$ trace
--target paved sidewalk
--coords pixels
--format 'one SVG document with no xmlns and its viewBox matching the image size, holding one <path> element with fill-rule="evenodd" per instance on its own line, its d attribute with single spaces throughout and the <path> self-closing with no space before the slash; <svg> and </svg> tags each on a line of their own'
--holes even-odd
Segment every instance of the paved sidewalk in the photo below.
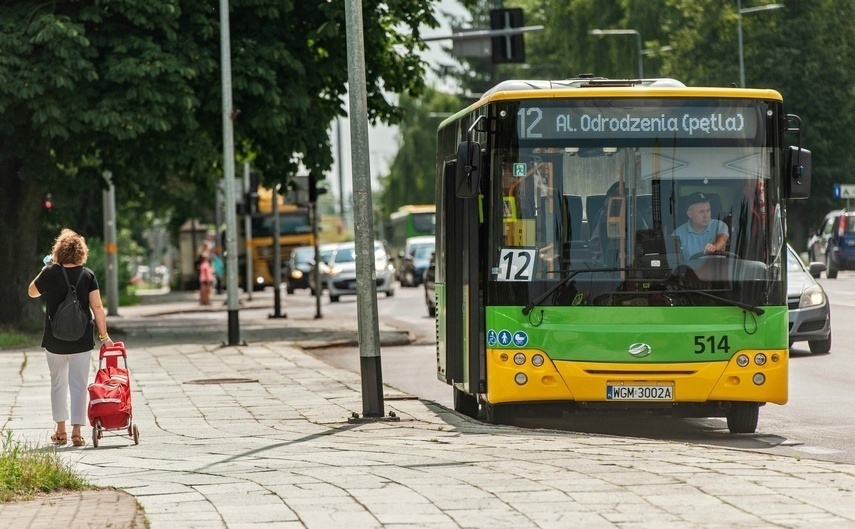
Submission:
<svg viewBox="0 0 855 529">
<path fill-rule="evenodd" d="M 121 327 L 128 342 L 134 389 L 134 420 L 142 431 L 138 447 L 127 437 L 104 437 L 100 448 L 62 448 L 60 453 L 95 484 L 124 491 L 87 492 L 66 497 L 0 506 L 0 526 L 56 528 L 73 518 L 80 527 L 140 527 L 140 514 L 131 506 L 136 498 L 152 528 L 230 527 L 324 528 L 333 527 L 523 528 L 532 527 L 855 527 L 855 466 L 688 444 L 488 425 L 471 420 L 435 404 L 386 387 L 386 411 L 396 413 L 401 422 L 349 424 L 346 418 L 362 409 L 359 375 L 327 365 L 298 347 L 356 339 L 356 318 L 268 320 L 263 313 L 250 321 L 251 305 L 242 314 L 242 336 L 249 346 L 221 347 L 224 316 L 221 305 L 214 315 L 195 312 L 193 300 L 176 296 L 159 303 L 123 310 L 111 328 Z M 8 418 L 2 426 L 28 441 L 45 443 L 49 432 L 48 376 L 40 350 L 0 351 L 0 408 Z M 380 341 L 396 343 L 406 339 L 406 332 L 383 327 Z"/>
</svg>

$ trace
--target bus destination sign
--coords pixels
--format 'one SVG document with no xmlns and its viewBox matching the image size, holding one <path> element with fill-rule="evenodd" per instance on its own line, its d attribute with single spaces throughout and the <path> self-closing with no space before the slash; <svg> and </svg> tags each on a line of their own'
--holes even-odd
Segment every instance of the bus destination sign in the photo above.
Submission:
<svg viewBox="0 0 855 529">
<path fill-rule="evenodd" d="M 639 107 L 622 108 L 567 106 L 528 106 L 522 105 L 517 114 L 519 135 L 520 139 L 635 139 L 661 137 L 680 139 L 750 139 L 756 136 L 759 127 L 757 107 L 745 106 Z"/>
</svg>

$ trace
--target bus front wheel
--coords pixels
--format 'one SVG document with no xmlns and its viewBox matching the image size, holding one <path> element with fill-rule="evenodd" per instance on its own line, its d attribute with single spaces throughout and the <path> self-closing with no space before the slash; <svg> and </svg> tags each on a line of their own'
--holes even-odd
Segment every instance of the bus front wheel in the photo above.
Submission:
<svg viewBox="0 0 855 529">
<path fill-rule="evenodd" d="M 453 394 L 454 410 L 462 414 L 473 418 L 477 417 L 479 409 L 477 398 L 454 387 L 453 390 Z"/>
<path fill-rule="evenodd" d="M 759 414 L 759 403 L 753 402 L 734 402 L 726 416 L 728 429 L 732 433 L 755 433 L 758 424 Z"/>
<path fill-rule="evenodd" d="M 483 404 L 484 420 L 491 424 L 502 424 L 506 423 L 508 419 L 507 406 L 492 404 L 485 402 Z"/>
</svg>

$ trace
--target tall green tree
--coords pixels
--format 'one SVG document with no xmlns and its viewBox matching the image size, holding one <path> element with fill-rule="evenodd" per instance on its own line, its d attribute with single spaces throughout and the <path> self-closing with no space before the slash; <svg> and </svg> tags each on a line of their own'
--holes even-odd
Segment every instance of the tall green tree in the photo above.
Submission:
<svg viewBox="0 0 855 529">
<path fill-rule="evenodd" d="M 383 190 L 380 202 L 386 218 L 401 206 L 408 204 L 433 204 L 435 200 L 437 129 L 440 122 L 462 106 L 458 97 L 428 88 L 421 98 L 403 96 L 399 104 L 404 116 L 399 126 L 399 149 L 389 168 L 388 174 L 380 179 Z"/>
<path fill-rule="evenodd" d="M 0 11 L 0 246 L 7 250 L 0 252 L 0 322 L 21 325 L 39 321 L 39 306 L 27 298 L 26 285 L 39 269 L 39 261 L 52 241 L 38 229 L 46 220 L 41 198 L 48 192 L 67 199 L 62 223 L 87 235 L 100 208 L 101 172 L 112 170 L 120 204 L 136 202 L 141 209 L 185 211 L 195 203 L 213 200 L 213 183 L 222 176 L 219 3 L 194 0 L 148 0 L 55 2 L 41 3 L 7 0 Z M 327 130 L 333 117 L 342 114 L 347 79 L 344 2 L 297 2 L 290 0 L 233 0 L 230 9 L 235 138 L 238 158 L 252 157 L 267 183 L 285 180 L 301 164 L 318 172 L 329 168 L 332 158 Z M 419 26 L 435 27 L 430 0 L 363 1 L 366 69 L 371 120 L 395 121 L 400 112 L 383 94 L 421 91 L 423 64 L 414 51 L 420 47 Z"/>
</svg>

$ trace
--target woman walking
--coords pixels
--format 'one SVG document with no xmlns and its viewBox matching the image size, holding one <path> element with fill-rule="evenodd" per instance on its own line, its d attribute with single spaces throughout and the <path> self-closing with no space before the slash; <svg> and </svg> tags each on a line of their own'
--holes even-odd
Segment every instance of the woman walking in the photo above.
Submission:
<svg viewBox="0 0 855 529">
<path fill-rule="evenodd" d="M 87 391 L 90 362 L 90 352 L 94 348 L 93 323 L 90 317 L 86 330 L 81 338 L 74 341 L 61 340 L 53 335 L 50 320 L 66 297 L 70 285 L 77 285 L 76 294 L 81 307 L 86 314 L 94 314 L 94 322 L 100 342 L 109 346 L 114 345 L 107 332 L 106 317 L 96 277 L 93 271 L 83 266 L 88 256 L 88 248 L 84 238 L 70 229 L 63 229 L 54 244 L 49 262 L 29 285 L 28 293 L 31 298 L 45 297 L 46 315 L 42 346 L 46 351 L 46 356 L 51 378 L 51 403 L 53 419 L 56 424 L 51 440 L 59 446 L 68 442 L 66 423 L 70 418 L 72 430 L 71 437 L 73 446 L 85 446 L 85 441 L 80 431 L 87 418 Z M 68 399 L 70 394 L 71 405 L 69 414 Z"/>
</svg>

